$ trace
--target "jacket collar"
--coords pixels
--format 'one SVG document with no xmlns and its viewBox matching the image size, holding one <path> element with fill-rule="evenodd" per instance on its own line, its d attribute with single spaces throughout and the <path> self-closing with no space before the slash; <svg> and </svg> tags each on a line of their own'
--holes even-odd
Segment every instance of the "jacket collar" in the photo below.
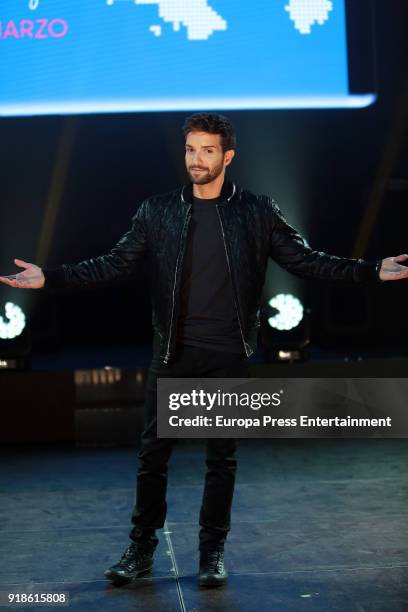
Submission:
<svg viewBox="0 0 408 612">
<path fill-rule="evenodd" d="M 225 177 L 222 187 L 220 197 L 220 205 L 224 205 L 230 202 L 230 201 L 235 194 L 237 190 L 236 184 L 226 178 Z M 181 191 L 181 201 L 185 204 L 191 204 L 193 201 L 193 183 L 190 181 L 184 185 Z"/>
</svg>

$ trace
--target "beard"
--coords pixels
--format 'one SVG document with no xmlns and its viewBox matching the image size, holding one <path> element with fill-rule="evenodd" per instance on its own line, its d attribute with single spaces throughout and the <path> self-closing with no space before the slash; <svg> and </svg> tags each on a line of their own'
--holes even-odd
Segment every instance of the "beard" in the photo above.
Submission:
<svg viewBox="0 0 408 612">
<path fill-rule="evenodd" d="M 222 172 L 224 167 L 223 161 L 222 161 L 212 169 L 207 168 L 199 166 L 190 166 L 187 171 L 189 176 L 192 183 L 197 184 L 206 184 L 211 182 L 217 178 Z M 191 171 L 191 168 L 195 168 L 195 167 L 199 168 L 203 171 L 197 174 Z"/>
</svg>

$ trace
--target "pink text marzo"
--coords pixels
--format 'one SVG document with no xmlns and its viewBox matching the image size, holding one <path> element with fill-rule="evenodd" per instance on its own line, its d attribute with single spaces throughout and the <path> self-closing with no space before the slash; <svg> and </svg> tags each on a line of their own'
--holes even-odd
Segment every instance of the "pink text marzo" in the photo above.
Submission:
<svg viewBox="0 0 408 612">
<path fill-rule="evenodd" d="M 34 20 L 24 19 L 20 21 L 7 21 L 9 22 L 0 21 L 0 40 L 13 39 L 20 39 L 27 38 L 34 39 L 57 38 L 61 38 L 67 35 L 68 31 L 68 23 L 64 19 L 56 18 L 51 20 L 45 19 L 36 19 Z"/>
</svg>

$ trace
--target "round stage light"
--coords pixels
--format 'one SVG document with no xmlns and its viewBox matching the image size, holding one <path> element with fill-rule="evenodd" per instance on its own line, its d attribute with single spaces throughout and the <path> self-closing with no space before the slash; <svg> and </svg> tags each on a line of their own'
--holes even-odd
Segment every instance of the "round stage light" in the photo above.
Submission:
<svg viewBox="0 0 408 612">
<path fill-rule="evenodd" d="M 22 333 L 26 325 L 26 317 L 22 309 L 17 305 L 11 302 L 6 302 L 5 307 L 5 319 L 0 314 L 0 339 L 14 339 Z"/>
<path fill-rule="evenodd" d="M 279 311 L 277 314 L 268 318 L 268 324 L 272 327 L 279 330 L 290 330 L 296 327 L 300 323 L 303 318 L 304 310 L 303 306 L 299 299 L 290 294 L 278 294 L 269 300 L 268 305 Z"/>
</svg>

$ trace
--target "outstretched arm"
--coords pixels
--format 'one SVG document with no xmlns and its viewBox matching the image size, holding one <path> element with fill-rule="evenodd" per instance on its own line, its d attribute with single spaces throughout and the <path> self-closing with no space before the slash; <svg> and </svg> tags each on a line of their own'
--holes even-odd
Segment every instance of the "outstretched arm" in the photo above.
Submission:
<svg viewBox="0 0 408 612">
<path fill-rule="evenodd" d="M 112 281 L 132 275 L 137 264 L 143 260 L 147 250 L 146 212 L 147 200 L 141 204 L 136 213 L 132 218 L 132 228 L 124 234 L 114 247 L 107 254 L 85 260 L 75 264 L 63 264 L 56 268 L 46 268 L 42 269 L 34 264 L 28 263 L 18 259 L 13 260 L 20 266 L 26 269 L 22 272 L 7 276 L 0 276 L 0 281 L 11 286 L 21 288 L 40 288 L 55 289 L 85 286 Z"/>
<path fill-rule="evenodd" d="M 300 277 L 327 280 L 336 280 L 356 282 L 379 282 L 389 280 L 399 280 L 408 277 L 408 255 L 404 254 L 375 261 L 367 261 L 363 259 L 348 258 L 336 256 L 312 249 L 304 238 L 287 222 L 278 205 L 273 199 L 269 199 L 269 205 L 272 216 L 270 228 L 270 256 L 283 268 Z M 406 260 L 406 265 L 400 264 Z"/>
</svg>

